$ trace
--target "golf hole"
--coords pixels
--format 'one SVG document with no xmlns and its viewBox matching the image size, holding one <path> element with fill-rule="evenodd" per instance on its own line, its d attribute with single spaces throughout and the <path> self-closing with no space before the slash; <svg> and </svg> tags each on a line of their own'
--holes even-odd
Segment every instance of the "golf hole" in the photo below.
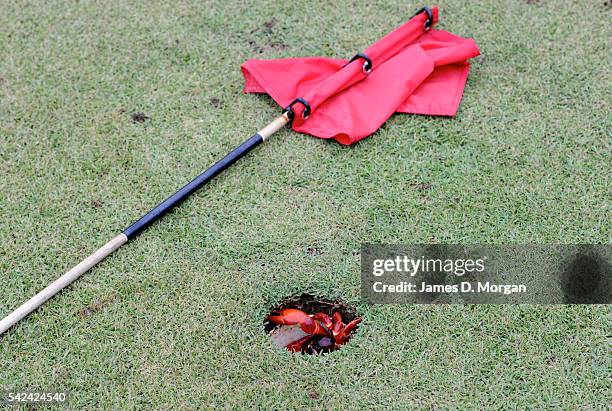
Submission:
<svg viewBox="0 0 612 411">
<path fill-rule="evenodd" d="M 358 329 L 361 318 L 357 316 L 355 308 L 340 300 L 330 300 L 306 294 L 287 298 L 271 309 L 264 321 L 264 329 L 277 347 L 296 353 L 313 354 L 322 354 L 337 350 L 346 344 Z"/>
</svg>

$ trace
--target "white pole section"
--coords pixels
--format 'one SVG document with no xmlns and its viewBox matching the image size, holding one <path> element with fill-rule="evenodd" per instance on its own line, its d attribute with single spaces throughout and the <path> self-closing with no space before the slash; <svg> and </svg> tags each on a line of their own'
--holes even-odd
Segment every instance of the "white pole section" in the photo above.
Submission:
<svg viewBox="0 0 612 411">
<path fill-rule="evenodd" d="M 73 282 L 92 267 L 111 254 L 128 241 L 127 236 L 123 232 L 112 239 L 107 243 L 82 261 L 23 304 L 6 317 L 0 321 L 0 336 L 15 324 L 42 305 L 48 300 L 58 293 L 64 288 Z"/>
</svg>

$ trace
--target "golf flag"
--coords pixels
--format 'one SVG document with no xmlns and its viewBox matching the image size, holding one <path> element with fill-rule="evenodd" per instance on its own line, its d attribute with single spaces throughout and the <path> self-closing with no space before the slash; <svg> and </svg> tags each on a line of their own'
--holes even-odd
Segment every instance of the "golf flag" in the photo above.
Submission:
<svg viewBox="0 0 612 411">
<path fill-rule="evenodd" d="M 264 93 L 270 95 L 282 108 L 291 105 L 294 109 L 293 130 L 326 139 L 332 138 L 345 145 L 350 145 L 372 134 L 395 112 L 429 115 L 454 116 L 458 109 L 469 72 L 468 59 L 481 54 L 473 39 L 465 39 L 445 31 L 432 29 L 438 19 L 438 8 L 424 8 L 407 22 L 350 60 L 320 57 L 289 58 L 270 60 L 249 59 L 241 66 L 245 81 L 244 93 Z"/>
</svg>

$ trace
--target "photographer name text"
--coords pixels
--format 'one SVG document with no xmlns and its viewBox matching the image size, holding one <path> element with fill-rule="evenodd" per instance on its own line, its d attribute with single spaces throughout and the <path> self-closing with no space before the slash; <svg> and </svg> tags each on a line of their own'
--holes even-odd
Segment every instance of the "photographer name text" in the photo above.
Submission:
<svg viewBox="0 0 612 411">
<path fill-rule="evenodd" d="M 469 282 L 465 281 L 458 284 L 429 284 L 425 282 L 410 282 L 404 281 L 394 284 L 386 284 L 380 281 L 373 283 L 372 288 L 375 293 L 472 293 L 487 293 L 508 295 L 527 292 L 527 287 L 523 284 L 497 284 L 489 282 Z"/>
</svg>

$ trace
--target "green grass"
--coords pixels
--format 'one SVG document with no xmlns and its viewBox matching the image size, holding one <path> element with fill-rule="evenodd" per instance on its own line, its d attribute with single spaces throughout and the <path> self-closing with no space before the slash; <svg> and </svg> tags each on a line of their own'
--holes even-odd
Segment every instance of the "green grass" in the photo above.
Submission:
<svg viewBox="0 0 612 411">
<path fill-rule="evenodd" d="M 396 114 L 374 135 L 351 148 L 284 130 L 179 208 L 0 339 L 0 388 L 70 389 L 74 408 L 302 408 L 504 408 L 549 407 L 603 409 L 610 404 L 611 312 L 608 306 L 370 306 L 359 303 L 359 257 L 352 254 L 364 243 L 610 243 L 611 151 L 610 7 L 603 2 L 501 1 L 441 0 L 441 28 L 476 40 L 483 54 L 474 60 L 462 107 L 454 119 Z M 243 95 L 239 65 L 249 57 L 270 58 L 309 55 L 350 56 L 408 18 L 421 4 L 397 1 L 280 2 L 276 1 L 176 2 L 2 2 L 0 8 L 0 317 L 8 312 L 277 115 L 280 109 L 266 96 Z M 275 349 L 263 332 L 262 321 L 271 304 L 303 290 L 356 303 L 365 323 L 344 349 L 323 357 L 297 356 Z M 144 112 L 150 119 L 141 124 L 130 121 L 133 112 Z"/>
</svg>

